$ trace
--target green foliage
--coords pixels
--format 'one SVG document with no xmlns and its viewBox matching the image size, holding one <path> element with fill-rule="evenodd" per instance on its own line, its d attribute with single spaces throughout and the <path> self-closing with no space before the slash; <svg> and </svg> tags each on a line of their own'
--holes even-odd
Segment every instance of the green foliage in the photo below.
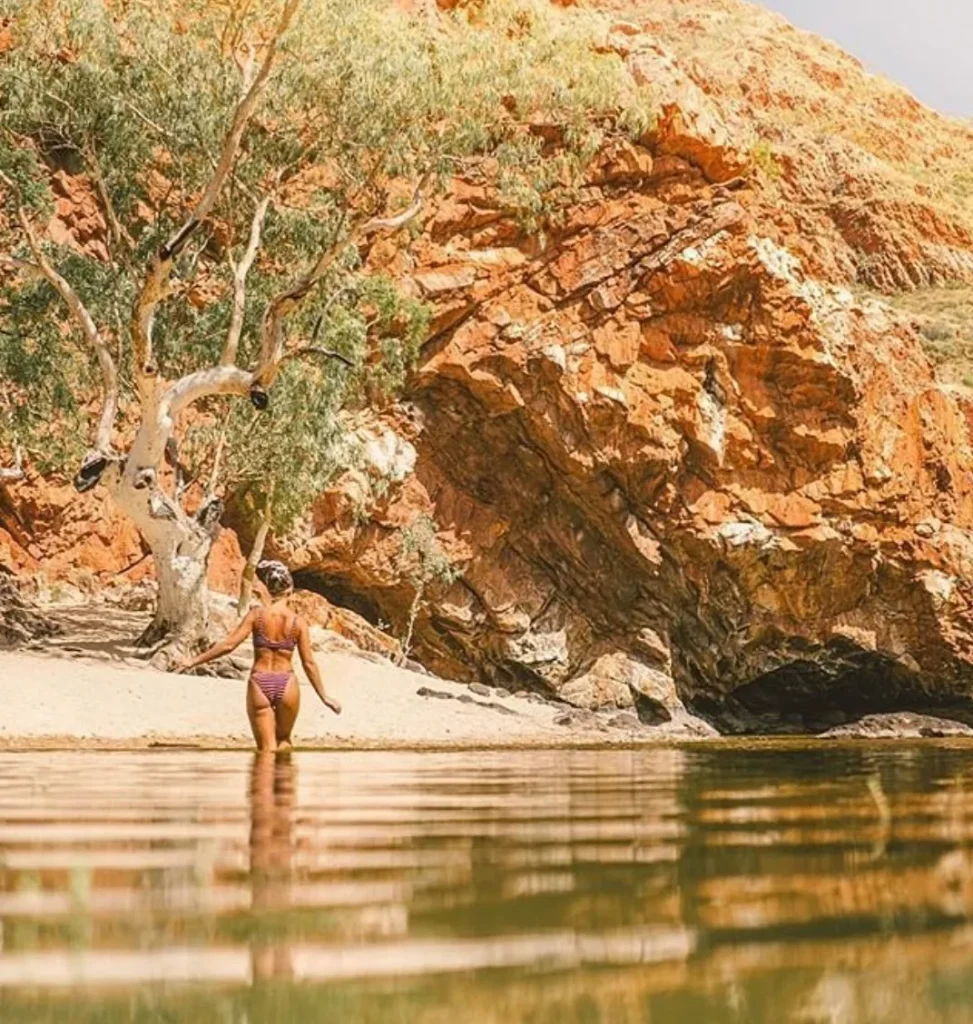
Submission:
<svg viewBox="0 0 973 1024">
<path fill-rule="evenodd" d="M 419 590 L 423 590 L 431 584 L 436 582 L 448 585 L 460 578 L 462 574 L 453 564 L 439 542 L 435 523 L 429 515 L 421 515 L 401 530 L 401 546 L 406 578 Z"/>
<path fill-rule="evenodd" d="M 918 289 L 890 296 L 876 296 L 906 316 L 917 327 L 925 352 L 937 369 L 937 375 L 943 380 L 965 384 L 973 375 L 973 333 L 970 328 L 973 318 L 973 290 L 962 284 Z"/>
<path fill-rule="evenodd" d="M 943 324 L 927 323 L 920 327 L 920 334 L 928 341 L 935 344 L 953 340 L 955 336 L 955 332 L 949 327 Z"/>
<path fill-rule="evenodd" d="M 243 490 L 257 507 L 273 481 L 277 527 L 285 530 L 344 457 L 337 414 L 342 407 L 387 401 L 403 386 L 427 328 L 427 312 L 363 270 L 357 246 L 341 247 L 353 220 L 405 207 L 417 181 L 430 178 L 433 192 L 445 175 L 474 168 L 492 178 L 527 230 L 540 232 L 569 198 L 580 171 L 608 133 L 643 134 L 652 124 L 651 96 L 634 86 L 619 57 L 596 48 L 607 23 L 598 15 L 552 10 L 546 0 L 487 0 L 471 24 L 461 12 L 434 22 L 404 14 L 388 0 L 306 0 L 298 20 L 281 43 L 277 64 L 216 210 L 176 262 L 172 294 L 157 310 L 154 333 L 156 358 L 168 380 L 214 362 L 222 350 L 233 306 L 229 257 L 240 259 L 259 197 L 274 193 L 260 254 L 247 281 L 247 307 L 238 363 L 254 366 L 266 304 L 332 247 L 340 255 L 287 325 L 289 348 L 308 342 L 340 353 L 352 362 L 297 360 L 288 363 L 273 387 L 271 412 L 256 425 L 246 403 L 212 403 L 181 447 L 202 474 L 224 422 L 227 434 L 226 484 Z M 152 253 L 181 224 L 211 175 L 241 90 L 240 68 L 250 51 L 259 62 L 281 5 L 169 0 L 151 4 L 90 0 L 0 0 L 0 21 L 7 22 L 15 45 L 0 57 L 0 170 L 15 183 L 0 217 L 0 250 L 25 259 L 29 253 L 12 214 L 17 203 L 29 208 L 38 226 L 50 215 L 54 173 L 83 174 L 97 189 L 103 217 L 118 220 L 108 258 L 45 242 L 48 256 L 84 300 L 118 360 L 123 400 L 132 400 L 129 313 Z M 5 275 L 0 290 L 0 433 L 15 432 L 52 461 L 75 458 L 77 445 L 48 444 L 53 431 L 77 441 L 99 378 L 92 358 L 50 287 L 22 273 Z"/>
<path fill-rule="evenodd" d="M 754 166 L 768 178 L 775 181 L 782 175 L 783 171 L 770 143 L 764 139 L 760 139 L 751 149 L 751 160 Z"/>
<path fill-rule="evenodd" d="M 13 183 L 25 206 L 43 215 L 48 215 L 51 211 L 51 197 L 47 182 L 47 174 L 44 166 L 33 149 L 12 145 L 8 139 L 0 136 L 0 172 Z"/>
<path fill-rule="evenodd" d="M 66 462 L 76 462 L 83 453 L 88 432 L 86 411 L 80 397 L 96 390 L 98 382 L 86 358 L 77 347 L 73 333 L 62 329 L 57 297 L 43 280 L 31 279 L 20 285 L 14 294 L 12 280 L 0 278 L 0 438 L 15 438 L 24 444 L 33 463 L 43 470 L 55 469 Z M 58 410 L 59 423 L 51 422 L 50 410 Z"/>
<path fill-rule="evenodd" d="M 415 590 L 402 643 L 403 650 L 407 655 L 411 646 L 416 619 L 427 590 L 431 585 L 439 584 L 447 587 L 462 577 L 462 571 L 454 565 L 439 541 L 435 521 L 429 515 L 420 515 L 401 530 L 400 570 Z"/>
<path fill-rule="evenodd" d="M 261 414 L 239 402 L 227 403 L 227 434 L 235 442 L 228 445 L 222 479 L 227 490 L 236 494 L 241 505 L 257 520 L 271 495 L 271 526 L 277 533 L 286 533 L 345 462 L 345 439 L 338 416 L 344 385 L 339 374 L 315 367 L 310 372 L 291 363 L 282 373 L 274 391 L 274 410 Z M 196 431 L 192 439 L 199 455 L 204 459 L 213 451 L 212 429 Z M 277 414 L 277 405 L 284 411 Z M 199 440 L 211 442 L 200 445 Z"/>
<path fill-rule="evenodd" d="M 973 173 L 967 170 L 963 170 L 953 174 L 949 183 L 948 190 L 957 201 L 963 205 L 968 204 L 973 197 Z"/>
<path fill-rule="evenodd" d="M 272 492 L 271 523 L 275 532 L 285 534 L 305 512 L 316 496 L 355 458 L 355 445 L 345 432 L 340 411 L 367 403 L 374 404 L 400 391 L 426 331 L 427 313 L 422 305 L 403 299 L 391 282 L 382 277 L 359 277 L 346 282 L 340 314 L 328 319 L 316 341 L 322 349 L 343 354 L 353 365 L 322 356 L 287 363 L 274 385 L 270 409 L 258 414 L 248 404 L 234 401 L 224 403 L 221 416 L 188 430 L 182 455 L 194 476 L 205 477 L 210 468 L 220 433 L 225 430 L 229 440 L 219 478 L 256 520 Z M 377 328 L 385 334 L 383 349 L 369 365 L 370 335 Z"/>
</svg>

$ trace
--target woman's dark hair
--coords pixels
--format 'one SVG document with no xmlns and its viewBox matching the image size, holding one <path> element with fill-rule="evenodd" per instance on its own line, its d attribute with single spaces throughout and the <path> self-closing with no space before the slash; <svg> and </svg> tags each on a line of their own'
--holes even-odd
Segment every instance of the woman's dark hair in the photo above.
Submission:
<svg viewBox="0 0 973 1024">
<path fill-rule="evenodd" d="M 278 561 L 266 560 L 258 564 L 256 570 L 256 576 L 265 585 L 271 596 L 276 597 L 293 589 L 293 579 L 290 572 L 284 564 Z"/>
</svg>

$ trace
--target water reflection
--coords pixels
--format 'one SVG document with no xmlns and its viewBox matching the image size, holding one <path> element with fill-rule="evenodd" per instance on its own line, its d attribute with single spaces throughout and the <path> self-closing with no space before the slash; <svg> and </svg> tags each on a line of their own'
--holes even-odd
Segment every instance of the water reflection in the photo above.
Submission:
<svg viewBox="0 0 973 1024">
<path fill-rule="evenodd" d="M 306 1017 L 311 1020 L 591 1024 L 642 1021 L 959 1024 L 973 1015 L 973 750 L 957 744 L 907 746 L 444 754 L 0 754 L 0 1000 L 3 1022 L 248 1021 Z"/>
<path fill-rule="evenodd" d="M 286 913 L 291 906 L 292 854 L 292 820 L 296 790 L 296 769 L 292 753 L 257 752 L 253 756 L 250 778 L 249 801 L 251 819 L 250 830 L 250 859 L 251 909 L 255 920 L 286 919 Z M 292 978 L 293 968 L 289 944 L 264 936 L 258 928 L 250 941 L 251 976 L 255 985 L 267 980 Z"/>
</svg>

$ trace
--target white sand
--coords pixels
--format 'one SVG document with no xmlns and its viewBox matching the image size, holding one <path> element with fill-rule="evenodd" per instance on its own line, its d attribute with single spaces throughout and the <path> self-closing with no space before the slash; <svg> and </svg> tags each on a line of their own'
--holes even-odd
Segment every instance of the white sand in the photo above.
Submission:
<svg viewBox="0 0 973 1024">
<path fill-rule="evenodd" d="M 0 652 L 3 700 L 0 704 L 0 747 L 75 746 L 148 746 L 156 743 L 201 746 L 252 746 L 245 708 L 244 681 L 170 675 L 142 667 L 53 654 Z M 293 738 L 298 746 L 331 747 L 531 746 L 622 741 L 625 734 L 584 733 L 554 725 L 557 709 L 511 696 L 485 698 L 471 693 L 467 687 L 344 654 L 317 654 L 328 690 L 343 704 L 343 715 L 336 716 L 322 706 L 309 684 L 302 682 L 302 707 Z M 475 700 L 476 704 L 417 695 L 422 687 Z M 508 715 L 486 705 L 500 704 L 516 713 Z"/>
</svg>

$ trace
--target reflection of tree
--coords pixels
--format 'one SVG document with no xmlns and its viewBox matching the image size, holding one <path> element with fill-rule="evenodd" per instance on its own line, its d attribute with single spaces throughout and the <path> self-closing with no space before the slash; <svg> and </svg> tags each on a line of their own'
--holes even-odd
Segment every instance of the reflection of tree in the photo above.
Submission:
<svg viewBox="0 0 973 1024">
<path fill-rule="evenodd" d="M 250 835 L 251 908 L 254 920 L 251 948 L 251 967 L 254 984 L 271 979 L 291 978 L 292 973 L 289 948 L 285 942 L 273 939 L 272 920 L 286 914 L 290 906 L 292 839 L 292 814 L 296 789 L 295 766 L 289 753 L 265 752 L 254 754 L 250 783 L 251 830 Z"/>
</svg>

